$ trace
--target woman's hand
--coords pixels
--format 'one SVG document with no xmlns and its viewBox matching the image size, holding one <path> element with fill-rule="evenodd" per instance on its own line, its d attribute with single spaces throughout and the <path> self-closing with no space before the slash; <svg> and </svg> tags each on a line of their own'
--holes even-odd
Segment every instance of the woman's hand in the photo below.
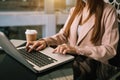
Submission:
<svg viewBox="0 0 120 80">
<path fill-rule="evenodd" d="M 70 46 L 66 44 L 61 44 L 63 45 L 60 45 L 56 48 L 55 49 L 53 52 L 54 53 L 66 54 L 67 53 L 76 53 L 76 49 L 75 48 Z"/>
<path fill-rule="evenodd" d="M 34 50 L 38 51 L 43 49 L 46 48 L 47 45 L 45 41 L 43 40 L 39 40 L 41 41 L 33 41 L 27 42 L 26 47 L 27 51 L 30 52 L 33 50 Z"/>
</svg>

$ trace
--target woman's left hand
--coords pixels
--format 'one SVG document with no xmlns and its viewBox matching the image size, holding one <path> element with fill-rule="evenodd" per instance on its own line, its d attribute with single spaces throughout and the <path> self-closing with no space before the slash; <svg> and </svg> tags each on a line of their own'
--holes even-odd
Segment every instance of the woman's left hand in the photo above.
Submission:
<svg viewBox="0 0 120 80">
<path fill-rule="evenodd" d="M 55 49 L 53 52 L 54 53 L 66 54 L 67 53 L 76 53 L 76 49 L 75 48 L 71 46 L 66 44 L 61 44 L 63 45 L 60 45 L 56 48 Z"/>
</svg>

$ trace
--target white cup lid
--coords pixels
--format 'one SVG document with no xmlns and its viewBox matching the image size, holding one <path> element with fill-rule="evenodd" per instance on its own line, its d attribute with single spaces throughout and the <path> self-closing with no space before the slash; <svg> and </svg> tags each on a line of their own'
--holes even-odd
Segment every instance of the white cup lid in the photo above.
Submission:
<svg viewBox="0 0 120 80">
<path fill-rule="evenodd" d="M 26 34 L 37 34 L 37 32 L 38 31 L 34 30 L 27 29 L 25 33 Z"/>
</svg>

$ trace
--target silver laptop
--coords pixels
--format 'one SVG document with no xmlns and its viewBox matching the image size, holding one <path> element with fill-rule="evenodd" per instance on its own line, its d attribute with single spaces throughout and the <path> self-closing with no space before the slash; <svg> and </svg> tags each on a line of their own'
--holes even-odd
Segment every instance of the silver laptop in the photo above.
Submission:
<svg viewBox="0 0 120 80">
<path fill-rule="evenodd" d="M 54 54 L 52 53 L 54 49 L 50 47 L 47 47 L 47 48 L 43 50 L 38 52 L 34 51 L 31 53 L 26 53 L 27 51 L 26 52 L 25 47 L 21 47 L 17 48 L 10 42 L 3 32 L 0 32 L 0 45 L 5 52 L 9 55 L 11 56 L 18 61 L 34 72 L 36 73 L 40 73 L 47 70 L 62 64 L 70 61 L 74 59 L 75 58 L 71 55 Z"/>
</svg>

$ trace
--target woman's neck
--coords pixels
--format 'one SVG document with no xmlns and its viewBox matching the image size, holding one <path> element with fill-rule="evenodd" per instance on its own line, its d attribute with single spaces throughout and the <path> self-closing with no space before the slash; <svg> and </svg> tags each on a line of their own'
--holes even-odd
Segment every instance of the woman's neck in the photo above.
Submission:
<svg viewBox="0 0 120 80">
<path fill-rule="evenodd" d="M 89 14 L 89 9 L 87 5 L 83 8 L 83 10 L 81 14 L 80 24 L 82 25 L 83 24 L 89 19 L 90 15 L 89 16 L 90 12 Z"/>
<path fill-rule="evenodd" d="M 88 1 L 86 0 L 82 0 L 86 3 Z"/>
</svg>

